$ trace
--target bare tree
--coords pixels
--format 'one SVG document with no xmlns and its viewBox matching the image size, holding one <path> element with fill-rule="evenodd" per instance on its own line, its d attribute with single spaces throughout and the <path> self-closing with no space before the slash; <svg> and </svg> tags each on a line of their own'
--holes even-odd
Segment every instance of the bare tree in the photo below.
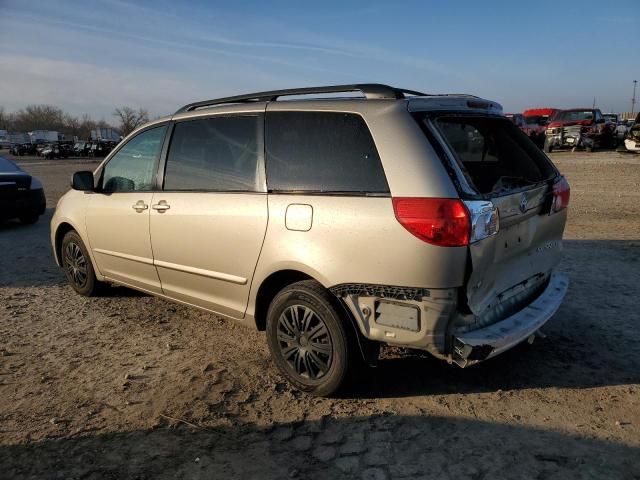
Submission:
<svg viewBox="0 0 640 480">
<path fill-rule="evenodd" d="M 120 121 L 119 129 L 121 136 L 126 136 L 136 128 L 149 120 L 149 115 L 147 110 L 140 108 L 136 111 L 132 107 L 124 106 L 120 108 L 116 108 L 113 115 Z"/>
<path fill-rule="evenodd" d="M 76 117 L 69 114 L 64 114 L 64 127 L 65 133 L 69 133 L 73 136 L 79 136 L 80 130 L 80 120 Z"/>
<path fill-rule="evenodd" d="M 9 129 L 9 116 L 5 111 L 4 106 L 0 106 L 0 129 L 4 129 L 5 130 Z"/>
<path fill-rule="evenodd" d="M 14 115 L 12 128 L 18 131 L 26 132 L 34 130 L 63 130 L 65 125 L 64 112 L 59 108 L 52 105 L 28 105 L 25 109 L 17 111 Z"/>
</svg>

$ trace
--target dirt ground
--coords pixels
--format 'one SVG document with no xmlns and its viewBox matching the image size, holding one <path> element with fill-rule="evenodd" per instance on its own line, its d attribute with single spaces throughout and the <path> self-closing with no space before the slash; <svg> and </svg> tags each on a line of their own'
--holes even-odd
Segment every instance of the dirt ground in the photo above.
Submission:
<svg viewBox="0 0 640 480">
<path fill-rule="evenodd" d="M 543 330 L 547 337 L 464 371 L 415 352 L 386 348 L 378 368 L 364 373 L 350 393 L 338 399 L 315 399 L 292 390 L 277 373 L 268 356 L 264 333 L 251 331 L 205 313 L 122 288 L 112 288 L 104 297 L 87 299 L 73 293 L 52 261 L 49 243 L 49 218 L 73 171 L 94 168 L 95 164 L 79 160 L 51 161 L 21 159 L 22 166 L 45 183 L 48 213 L 33 227 L 9 223 L 0 228 L 0 428 L 0 478 L 53 478 L 57 479 L 282 478 L 453 478 L 457 479 L 532 478 L 538 479 L 601 478 L 640 479 L 640 156 L 603 152 L 599 153 L 553 153 L 553 159 L 572 184 L 571 201 L 562 268 L 572 280 L 564 305 Z"/>
</svg>

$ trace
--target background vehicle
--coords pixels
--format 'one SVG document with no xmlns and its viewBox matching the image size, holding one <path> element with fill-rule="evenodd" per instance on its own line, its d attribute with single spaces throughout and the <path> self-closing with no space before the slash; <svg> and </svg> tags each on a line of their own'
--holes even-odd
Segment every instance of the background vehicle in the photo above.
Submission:
<svg viewBox="0 0 640 480">
<path fill-rule="evenodd" d="M 73 143 L 69 142 L 64 142 L 59 143 L 59 158 L 67 158 L 74 155 L 73 147 Z"/>
<path fill-rule="evenodd" d="M 528 135 L 531 139 L 539 148 L 543 149 L 546 136 L 545 131 L 550 119 L 559 109 L 546 107 L 544 108 L 538 108 L 528 109 L 523 112 L 524 122 L 525 124 L 522 128 L 523 132 Z"/>
<path fill-rule="evenodd" d="M 44 214 L 46 204 L 43 187 L 40 181 L 25 172 L 10 160 L 0 156 L 0 219 L 2 221 L 14 218 L 19 218 L 22 223 L 28 224 L 35 223 L 40 215 Z"/>
<path fill-rule="evenodd" d="M 65 158 L 68 156 L 66 149 L 62 148 L 59 144 L 48 144 L 41 150 L 40 155 L 46 159 Z"/>
<path fill-rule="evenodd" d="M 544 150 L 549 152 L 556 148 L 573 148 L 582 147 L 589 152 L 595 148 L 610 148 L 615 146 L 614 126 L 606 121 L 599 109 L 586 109 L 574 109 L 558 111 L 550 121 L 545 132 L 546 136 Z"/>
<path fill-rule="evenodd" d="M 92 295 L 102 280 L 125 285 L 211 311 L 265 331 L 273 360 L 283 375 L 297 388 L 318 395 L 329 395 L 344 384 L 357 361 L 375 362 L 380 342 L 416 348 L 463 367 L 488 359 L 532 337 L 560 306 L 568 280 L 557 272 L 570 188 L 553 164 L 522 132 L 502 115 L 502 108 L 494 102 L 466 95 L 432 96 L 375 84 L 266 92 L 194 103 L 183 107 L 171 117 L 151 122 L 126 138 L 95 172 L 76 172 L 71 190 L 61 198 L 52 220 L 51 239 L 57 262 L 64 268 L 69 283 L 79 294 Z M 279 97 L 360 91 L 364 98 L 277 101 Z"/>
<path fill-rule="evenodd" d="M 624 141 L 625 148 L 630 151 L 640 153 L 640 112 L 635 120 L 634 124 L 630 127 Z"/>
<path fill-rule="evenodd" d="M 624 120 L 620 121 L 616 127 L 615 134 L 619 142 L 621 142 L 625 139 L 631 128 L 635 123 L 633 119 Z"/>
<path fill-rule="evenodd" d="M 43 156 L 41 152 L 51 146 L 51 143 L 45 142 L 41 140 L 39 140 L 34 144 L 35 151 L 37 156 Z"/>
<path fill-rule="evenodd" d="M 23 143 L 21 144 L 15 144 L 11 147 L 10 152 L 13 155 L 17 156 L 32 155 L 36 155 L 36 149 L 34 144 L 28 143 Z"/>
<path fill-rule="evenodd" d="M 94 141 L 89 144 L 88 153 L 88 157 L 106 157 L 116 145 L 116 142 L 110 141 Z"/>
<path fill-rule="evenodd" d="M 73 155 L 76 156 L 84 157 L 88 155 L 90 144 L 89 142 L 84 142 L 80 141 L 82 142 L 76 142 L 73 146 Z"/>
<path fill-rule="evenodd" d="M 525 121 L 523 115 L 519 113 L 508 113 L 504 115 L 510 120 L 517 126 L 522 128 L 525 124 Z"/>
<path fill-rule="evenodd" d="M 526 110 L 521 114 L 505 114 L 506 117 L 511 119 L 513 123 L 521 129 L 539 148 L 543 148 L 546 136 L 545 134 L 545 130 L 551 116 L 559 110 L 554 108 L 535 108 Z"/>
</svg>

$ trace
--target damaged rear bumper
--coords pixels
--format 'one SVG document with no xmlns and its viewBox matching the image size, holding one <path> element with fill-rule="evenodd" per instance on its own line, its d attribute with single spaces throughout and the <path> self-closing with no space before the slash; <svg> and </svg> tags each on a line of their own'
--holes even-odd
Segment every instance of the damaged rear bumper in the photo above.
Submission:
<svg viewBox="0 0 640 480">
<path fill-rule="evenodd" d="M 559 308 L 566 293 L 569 282 L 567 277 L 557 273 L 553 273 L 545 290 L 531 303 L 515 314 L 503 320 L 483 328 L 454 335 L 452 361 L 462 367 L 474 364 L 497 355 L 513 347 L 526 340 L 542 327 L 555 313 Z"/>
</svg>

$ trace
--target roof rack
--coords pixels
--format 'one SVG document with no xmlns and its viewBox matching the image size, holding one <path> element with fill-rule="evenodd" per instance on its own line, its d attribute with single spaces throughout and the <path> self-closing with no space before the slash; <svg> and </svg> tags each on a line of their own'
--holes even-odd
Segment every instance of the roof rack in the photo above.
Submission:
<svg viewBox="0 0 640 480">
<path fill-rule="evenodd" d="M 350 85 L 341 85 L 301 88 L 269 91 L 208 100 L 187 104 L 174 113 L 176 114 L 191 111 L 201 108 L 217 105 L 236 103 L 267 102 L 276 100 L 282 96 L 321 94 L 349 92 L 359 91 L 368 99 L 393 99 L 393 100 L 405 98 L 406 94 L 416 96 L 424 96 L 428 94 L 405 89 L 401 89 L 381 84 L 352 84 Z"/>
</svg>

